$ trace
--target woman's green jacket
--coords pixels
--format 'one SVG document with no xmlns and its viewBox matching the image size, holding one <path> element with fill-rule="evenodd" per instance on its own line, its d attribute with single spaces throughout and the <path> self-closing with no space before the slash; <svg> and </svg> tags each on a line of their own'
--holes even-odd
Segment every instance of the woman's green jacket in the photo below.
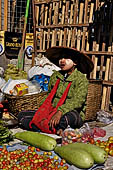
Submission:
<svg viewBox="0 0 113 170">
<path fill-rule="evenodd" d="M 77 110 L 79 112 L 82 119 L 83 120 L 85 120 L 85 114 L 86 104 L 86 100 L 88 89 L 88 81 L 85 75 L 76 69 L 72 73 L 72 74 L 67 77 L 68 78 L 64 80 L 64 76 L 59 72 L 61 71 L 54 71 L 54 72 L 50 78 L 50 80 L 48 86 L 48 93 L 52 92 L 51 91 L 51 90 L 55 84 L 57 79 L 59 78 L 60 79 L 60 83 L 58 87 L 57 91 L 53 99 L 52 103 L 54 107 L 55 107 L 63 94 L 69 82 L 71 81 L 72 83 L 69 90 L 67 97 L 63 105 L 62 105 L 57 109 L 60 110 L 64 114 L 72 110 Z M 41 103 L 42 104 L 46 97 L 47 97 L 46 95 Z"/>
</svg>

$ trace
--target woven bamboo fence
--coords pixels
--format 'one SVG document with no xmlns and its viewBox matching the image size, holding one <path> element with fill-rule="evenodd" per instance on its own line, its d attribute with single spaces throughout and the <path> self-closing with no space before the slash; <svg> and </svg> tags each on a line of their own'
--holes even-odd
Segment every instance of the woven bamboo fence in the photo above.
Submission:
<svg viewBox="0 0 113 170">
<path fill-rule="evenodd" d="M 44 55 L 46 49 L 53 46 L 61 46 L 74 47 L 90 56 L 94 64 L 94 69 L 89 76 L 90 79 L 103 80 L 103 87 L 102 96 L 101 109 L 109 111 L 113 108 L 109 106 L 113 103 L 113 98 L 111 98 L 113 81 L 113 2 L 109 0 L 110 1 L 104 0 L 45 0 L 33 0 L 33 15 L 34 37 L 34 53 L 32 57 L 32 65 L 34 65 L 34 58 L 38 55 Z"/>
</svg>

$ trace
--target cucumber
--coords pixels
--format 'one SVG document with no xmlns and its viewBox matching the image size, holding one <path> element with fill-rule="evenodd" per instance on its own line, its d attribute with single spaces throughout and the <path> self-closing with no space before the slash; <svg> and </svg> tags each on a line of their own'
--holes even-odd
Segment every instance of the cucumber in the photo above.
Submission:
<svg viewBox="0 0 113 170">
<path fill-rule="evenodd" d="M 14 135 L 15 137 L 16 138 L 25 142 L 41 149 L 42 150 L 44 150 L 49 151 L 54 150 L 55 146 L 56 148 L 57 143 L 55 139 L 51 137 L 44 134 L 41 134 L 37 132 L 27 131 L 23 132 L 19 132 Z"/>
<path fill-rule="evenodd" d="M 94 161 L 92 157 L 89 153 L 84 150 L 78 149 L 79 148 L 73 149 L 72 149 L 66 145 L 66 147 L 62 146 L 59 146 L 55 147 L 54 151 L 62 158 L 66 160 L 69 164 L 73 165 L 79 168 L 83 168 L 84 169 L 92 167 L 94 163 Z"/>
<path fill-rule="evenodd" d="M 107 153 L 101 148 L 95 145 L 91 144 L 81 143 L 76 143 L 78 142 L 70 144 L 67 146 L 72 149 L 74 149 L 78 148 L 82 149 L 86 151 L 90 154 L 91 154 L 91 155 L 93 158 L 95 163 L 99 164 L 103 164 L 107 159 Z"/>
</svg>

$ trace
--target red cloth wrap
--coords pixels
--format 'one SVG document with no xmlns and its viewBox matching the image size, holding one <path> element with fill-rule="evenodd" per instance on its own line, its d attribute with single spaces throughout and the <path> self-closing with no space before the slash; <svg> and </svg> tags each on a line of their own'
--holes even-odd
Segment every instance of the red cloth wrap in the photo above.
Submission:
<svg viewBox="0 0 113 170">
<path fill-rule="evenodd" d="M 51 91 L 48 96 L 40 107 L 39 107 L 30 123 L 29 122 L 29 127 L 32 128 L 31 124 L 32 125 L 33 124 L 39 128 L 42 132 L 48 133 L 52 134 L 51 133 L 55 134 L 56 133 L 56 129 L 54 127 L 51 131 L 49 127 L 49 122 L 52 117 L 57 111 L 58 107 L 62 105 L 64 102 L 68 93 L 70 87 L 72 82 L 69 82 L 69 83 L 61 98 L 57 104 L 58 105 L 54 108 L 52 105 L 52 100 L 57 90 L 58 86 L 60 82 L 60 79 L 58 79 L 55 84 L 52 90 Z"/>
</svg>

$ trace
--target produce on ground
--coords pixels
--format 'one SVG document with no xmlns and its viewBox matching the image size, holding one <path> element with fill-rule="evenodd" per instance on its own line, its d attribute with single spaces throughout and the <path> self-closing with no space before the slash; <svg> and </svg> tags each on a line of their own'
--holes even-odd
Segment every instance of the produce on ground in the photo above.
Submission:
<svg viewBox="0 0 113 170">
<path fill-rule="evenodd" d="M 6 127 L 4 125 L 4 121 L 0 120 L 0 145 L 2 145 L 2 144 L 10 142 L 12 140 L 13 140 L 12 132 Z"/>
<path fill-rule="evenodd" d="M 62 158 L 66 160 L 68 163 L 73 165 L 79 168 L 84 168 L 84 169 L 92 167 L 94 163 L 93 157 L 90 155 L 92 154 L 90 154 L 84 150 L 79 148 L 75 148 L 75 149 L 69 147 L 69 146 L 70 145 L 72 144 L 68 144 L 68 145 L 60 146 L 55 147 L 54 151 Z"/>
<path fill-rule="evenodd" d="M 40 149 L 32 146 L 28 146 L 26 150 L 17 149 L 17 150 L 12 151 L 8 151 L 6 147 L 5 146 L 2 148 L 0 148 L 0 170 L 66 170 L 68 169 L 68 165 L 67 165 L 65 160 L 64 159 L 60 159 L 57 155 L 55 155 L 53 157 L 52 152 L 44 152 L 42 153 Z"/>
<path fill-rule="evenodd" d="M 107 153 L 101 148 L 95 145 L 83 143 L 76 143 L 78 142 L 67 145 L 62 146 L 65 148 L 63 149 L 68 148 L 71 150 L 77 151 L 75 150 L 79 148 L 82 150 L 85 150 L 87 152 L 91 155 L 93 159 L 96 164 L 103 164 L 107 159 Z"/>
<path fill-rule="evenodd" d="M 36 132 L 28 131 L 24 131 L 26 132 L 19 132 L 15 134 L 15 138 L 19 139 L 27 143 L 40 148 L 40 149 L 49 151 L 54 150 L 55 146 L 56 148 L 57 143 L 55 139 L 51 137 L 44 134 L 43 134 Z"/>
<path fill-rule="evenodd" d="M 94 141 L 94 144 L 98 146 L 108 153 L 108 155 L 113 156 L 113 136 L 109 136 L 111 137 L 107 137 L 109 138 L 105 141 L 98 140 Z"/>
</svg>

